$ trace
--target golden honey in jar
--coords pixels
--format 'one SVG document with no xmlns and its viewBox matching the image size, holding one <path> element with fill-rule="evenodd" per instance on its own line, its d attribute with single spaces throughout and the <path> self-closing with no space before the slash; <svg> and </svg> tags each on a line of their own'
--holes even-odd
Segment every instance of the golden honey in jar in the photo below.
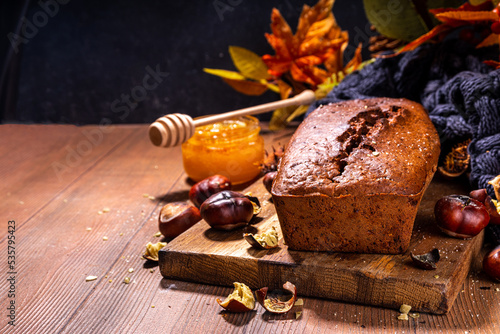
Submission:
<svg viewBox="0 0 500 334">
<path fill-rule="evenodd" d="M 264 154 L 264 142 L 260 134 L 260 128 L 258 120 L 251 116 L 244 116 L 231 120 L 227 120 L 213 124 L 197 127 L 193 136 L 182 145 L 182 152 L 184 169 L 188 176 L 196 182 L 216 174 L 227 176 L 233 185 L 253 180 L 260 172 L 259 164 L 262 162 Z"/>
</svg>

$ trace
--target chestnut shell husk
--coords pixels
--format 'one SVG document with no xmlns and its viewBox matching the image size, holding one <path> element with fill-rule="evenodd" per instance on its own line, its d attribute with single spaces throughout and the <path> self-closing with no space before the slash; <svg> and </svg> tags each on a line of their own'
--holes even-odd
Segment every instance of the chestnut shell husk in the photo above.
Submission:
<svg viewBox="0 0 500 334">
<path fill-rule="evenodd" d="M 292 309 L 294 305 L 297 298 L 297 290 L 294 284 L 287 281 L 283 286 L 283 289 L 286 290 L 292 294 L 291 298 L 285 301 L 283 301 L 277 298 L 266 298 L 268 291 L 268 286 L 255 291 L 256 298 L 259 303 L 268 311 L 272 313 L 278 314 L 282 314 L 286 313 Z"/>
<path fill-rule="evenodd" d="M 438 249 L 434 247 L 434 249 L 427 253 L 417 255 L 412 252 L 410 254 L 413 264 L 422 269 L 429 270 L 433 270 L 437 268 L 437 263 L 440 259 L 440 254 Z"/>
</svg>

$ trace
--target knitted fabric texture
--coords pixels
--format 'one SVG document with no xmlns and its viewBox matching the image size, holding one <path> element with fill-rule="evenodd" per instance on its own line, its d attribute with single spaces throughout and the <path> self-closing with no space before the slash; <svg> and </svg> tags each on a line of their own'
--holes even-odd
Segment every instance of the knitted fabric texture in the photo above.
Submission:
<svg viewBox="0 0 500 334">
<path fill-rule="evenodd" d="M 421 103 L 426 109 L 439 134 L 444 153 L 453 145 L 468 138 L 472 139 L 469 149 L 471 160 L 470 182 L 474 189 L 486 188 L 490 195 L 494 196 L 493 187 L 487 183 L 500 173 L 500 71 L 483 64 L 483 60 L 499 58 L 497 49 L 475 49 L 456 39 L 437 44 L 425 44 L 413 51 L 390 58 L 382 58 L 356 72 L 349 75 L 323 99 L 314 103 L 309 109 L 308 114 L 320 105 L 353 99 L 363 99 L 377 97 L 406 98 Z"/>
</svg>

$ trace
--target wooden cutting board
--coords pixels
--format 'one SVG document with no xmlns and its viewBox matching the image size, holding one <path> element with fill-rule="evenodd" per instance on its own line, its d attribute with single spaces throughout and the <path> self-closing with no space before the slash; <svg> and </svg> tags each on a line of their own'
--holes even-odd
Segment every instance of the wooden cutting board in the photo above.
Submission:
<svg viewBox="0 0 500 334">
<path fill-rule="evenodd" d="M 480 250 L 483 239 L 482 233 L 474 238 L 467 240 L 455 239 L 442 234 L 435 225 L 433 213 L 434 203 L 442 196 L 455 193 L 467 194 L 468 190 L 457 182 L 449 182 L 435 178 L 424 195 L 416 218 L 410 247 L 406 253 L 399 255 L 385 255 L 296 251 L 288 250 L 281 237 L 278 249 L 268 250 L 258 250 L 250 246 L 242 237 L 244 232 L 259 233 L 275 226 L 281 235 L 279 224 L 271 197 L 259 180 L 247 189 L 260 199 L 263 209 L 252 225 L 244 229 L 228 232 L 211 229 L 206 222 L 202 221 L 172 241 L 160 251 L 159 262 L 161 273 L 165 278 L 169 278 L 231 287 L 233 282 L 243 282 L 253 289 L 264 287 L 279 288 L 287 281 L 294 283 L 300 296 L 310 296 L 398 309 L 404 303 L 412 306 L 412 311 L 442 314 L 450 310 L 457 295 L 462 289 L 463 282 L 468 273 L 472 261 Z M 434 248 L 440 249 L 441 259 L 436 270 L 425 270 L 417 268 L 411 263 L 410 252 L 420 254 L 428 252 Z"/>
</svg>

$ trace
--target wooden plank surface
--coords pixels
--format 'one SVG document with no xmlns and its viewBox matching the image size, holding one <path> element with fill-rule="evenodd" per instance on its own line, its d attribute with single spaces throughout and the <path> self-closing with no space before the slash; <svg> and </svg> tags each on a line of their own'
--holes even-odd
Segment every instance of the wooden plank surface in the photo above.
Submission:
<svg viewBox="0 0 500 334">
<path fill-rule="evenodd" d="M 2 204 L 2 229 L 0 235 L 0 249 L 7 249 L 7 220 L 16 220 L 16 326 L 7 324 L 7 306 L 11 299 L 6 295 L 10 287 L 5 279 L 8 271 L 6 250 L 1 259 L 4 276 L 0 283 L 0 307 L 2 316 L 1 333 L 177 333 L 187 332 L 194 333 L 277 333 L 328 333 L 332 332 L 357 333 L 431 332 L 442 333 L 495 333 L 499 331 L 500 284 L 491 281 L 480 272 L 481 255 L 475 258 L 475 267 L 466 279 L 451 310 L 445 315 L 420 314 L 420 318 L 407 321 L 397 321 L 397 310 L 373 307 L 306 296 L 302 318 L 269 315 L 260 308 L 245 314 L 233 314 L 222 311 L 215 298 L 225 298 L 233 288 L 163 278 L 157 266 L 151 267 L 140 258 L 147 241 L 158 241 L 156 221 L 160 207 L 170 200 L 186 200 L 191 184 L 183 172 L 179 148 L 161 149 L 151 146 L 146 137 L 147 125 L 117 127 L 66 173 L 60 182 L 54 173 L 51 163 L 65 161 L 69 149 L 77 149 L 79 143 L 88 139 L 83 131 L 99 127 L 0 125 L 1 189 L 4 201 L 10 192 L 10 205 Z M 267 149 L 275 142 L 285 143 L 292 131 L 265 134 Z M 97 275 L 97 281 L 85 282 L 86 275 Z M 11 151 L 15 149 L 25 153 L 18 158 Z M 123 277 L 131 277 L 131 284 L 123 284 Z M 97 213 L 106 207 L 111 210 L 106 213 Z M 484 245 L 483 253 L 492 246 Z M 152 201 L 143 194 L 154 196 Z"/>
<path fill-rule="evenodd" d="M 277 215 L 269 194 L 259 180 L 245 191 L 260 199 L 263 209 L 253 224 L 245 228 L 228 232 L 215 230 L 203 221 L 170 243 L 160 251 L 160 270 L 164 277 L 204 283 L 232 286 L 232 282 L 243 282 L 254 290 L 266 286 L 275 289 L 287 281 L 294 283 L 301 295 L 353 302 L 396 309 L 403 304 L 411 305 L 414 311 L 442 314 L 449 311 L 469 270 L 472 258 L 476 256 L 482 246 L 483 234 L 471 239 L 465 240 L 448 237 L 442 234 L 434 223 L 433 208 L 436 201 L 445 194 L 466 192 L 464 187 L 436 178 L 428 188 L 418 212 L 409 249 L 402 255 L 388 255 L 291 251 L 284 243 Z M 258 250 L 250 246 L 243 237 L 243 233 L 261 233 L 276 227 L 280 236 L 279 248 L 271 250 Z M 412 264 L 410 253 L 421 254 L 428 252 L 437 247 L 442 257 L 437 269 L 430 271 L 417 268 Z"/>
</svg>

